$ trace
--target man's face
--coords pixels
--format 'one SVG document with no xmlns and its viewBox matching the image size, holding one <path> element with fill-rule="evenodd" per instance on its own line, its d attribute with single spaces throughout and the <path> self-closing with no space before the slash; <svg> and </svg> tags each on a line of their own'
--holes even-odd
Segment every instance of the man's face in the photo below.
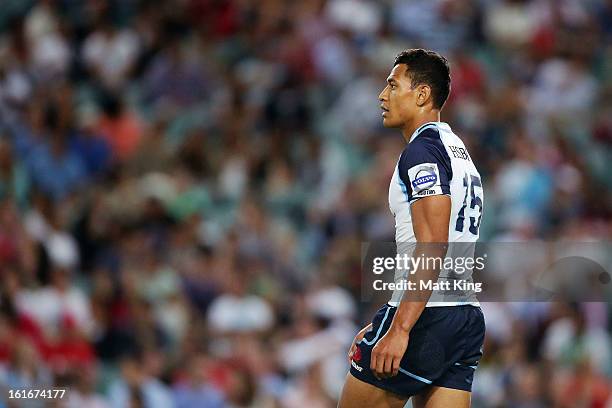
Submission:
<svg viewBox="0 0 612 408">
<path fill-rule="evenodd" d="M 394 66 L 390 74 L 387 79 L 387 85 L 383 90 L 379 96 L 381 104 L 383 120 L 383 125 L 388 128 L 401 128 L 413 118 L 416 107 L 416 90 L 412 89 L 410 77 L 406 74 L 407 64 L 399 64 Z"/>
</svg>

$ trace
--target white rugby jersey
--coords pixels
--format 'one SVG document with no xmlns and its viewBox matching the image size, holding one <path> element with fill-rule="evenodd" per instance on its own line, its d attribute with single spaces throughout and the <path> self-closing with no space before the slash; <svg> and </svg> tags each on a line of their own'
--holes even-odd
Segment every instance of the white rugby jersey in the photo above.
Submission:
<svg viewBox="0 0 612 408">
<path fill-rule="evenodd" d="M 399 159 L 390 183 L 389 194 L 389 207 L 395 218 L 396 240 L 398 251 L 412 253 L 409 249 L 416 242 L 411 215 L 411 204 L 421 198 L 433 195 L 450 195 L 452 204 L 449 227 L 449 249 L 446 257 L 474 257 L 474 245 L 466 244 L 453 245 L 453 243 L 475 243 L 478 238 L 484 200 L 481 178 L 462 140 L 453 133 L 449 125 L 443 122 L 430 122 L 421 126 L 414 132 Z M 478 304 L 474 294 L 467 298 L 450 297 L 439 291 L 435 291 L 426 306 L 451 306 L 467 304 Z M 389 304 L 397 305 L 402 298 L 403 291 L 395 290 Z M 454 279 L 452 271 L 442 268 L 439 280 Z M 405 277 L 404 272 L 396 271 L 395 282 Z M 471 280 L 471 272 L 461 275 L 461 279 Z"/>
</svg>

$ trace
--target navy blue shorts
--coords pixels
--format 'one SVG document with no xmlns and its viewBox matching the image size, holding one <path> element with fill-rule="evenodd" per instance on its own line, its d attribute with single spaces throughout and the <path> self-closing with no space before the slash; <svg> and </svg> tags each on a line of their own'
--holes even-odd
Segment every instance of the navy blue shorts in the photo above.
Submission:
<svg viewBox="0 0 612 408">
<path fill-rule="evenodd" d="M 372 327 L 358 345 L 358 350 L 354 353 L 350 371 L 352 375 L 358 379 L 398 395 L 408 397 L 418 394 L 430 385 L 462 390 L 471 392 L 474 373 L 481 357 L 485 331 L 485 325 L 483 313 L 479 307 L 469 305 L 442 307 L 429 307 L 425 309 L 410 332 L 408 347 L 400 363 L 400 370 L 397 376 L 380 380 L 376 379 L 370 369 L 371 352 L 376 343 L 388 330 L 397 308 L 386 304 L 376 314 L 372 322 Z"/>
</svg>

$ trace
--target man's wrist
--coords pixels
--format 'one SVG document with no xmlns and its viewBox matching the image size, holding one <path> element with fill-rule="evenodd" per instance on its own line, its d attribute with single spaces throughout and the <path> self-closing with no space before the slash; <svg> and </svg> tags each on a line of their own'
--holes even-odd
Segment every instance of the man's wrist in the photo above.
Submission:
<svg viewBox="0 0 612 408">
<path fill-rule="evenodd" d="M 390 325 L 389 331 L 395 333 L 393 334 L 398 334 L 409 335 L 411 328 L 412 330 L 412 325 L 411 325 L 404 323 L 400 323 L 392 322 L 391 327 Z"/>
</svg>

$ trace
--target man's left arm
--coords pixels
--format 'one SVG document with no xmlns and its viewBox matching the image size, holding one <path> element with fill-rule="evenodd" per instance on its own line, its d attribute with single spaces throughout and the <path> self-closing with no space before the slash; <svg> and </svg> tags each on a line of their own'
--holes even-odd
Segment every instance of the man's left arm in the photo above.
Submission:
<svg viewBox="0 0 612 408">
<path fill-rule="evenodd" d="M 407 348 L 410 331 L 422 313 L 432 293 L 432 289 L 421 289 L 418 282 L 436 282 L 440 272 L 440 262 L 421 262 L 408 280 L 415 283 L 417 289 L 413 291 L 407 296 L 408 291 L 405 292 L 404 297 L 400 303 L 388 331 L 378 342 L 372 351 L 371 368 L 375 376 L 379 378 L 387 378 L 398 374 L 400 362 Z M 421 256 L 425 259 L 439 259 L 445 256 L 448 244 L 448 236 L 451 208 L 451 200 L 449 195 L 435 195 L 419 199 L 411 204 L 411 213 L 414 232 L 417 243 L 413 256 Z"/>
</svg>

